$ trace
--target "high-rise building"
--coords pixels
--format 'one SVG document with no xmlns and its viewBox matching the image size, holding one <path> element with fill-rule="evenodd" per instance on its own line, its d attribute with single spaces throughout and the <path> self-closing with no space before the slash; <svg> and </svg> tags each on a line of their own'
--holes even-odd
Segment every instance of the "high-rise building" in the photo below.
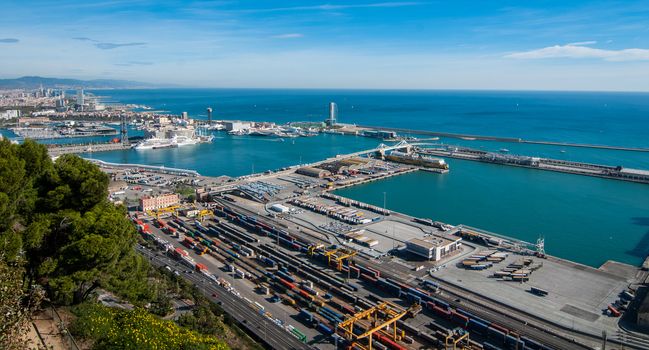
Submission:
<svg viewBox="0 0 649 350">
<path fill-rule="evenodd" d="M 77 92 L 77 105 L 79 106 L 79 110 L 82 111 L 83 111 L 84 101 L 84 93 L 83 89 L 78 89 Z"/>
<path fill-rule="evenodd" d="M 337 117 L 338 111 L 337 104 L 334 102 L 330 102 L 329 107 L 329 117 L 326 122 L 327 125 L 332 126 L 336 125 L 337 121 Z"/>
<path fill-rule="evenodd" d="M 207 119 L 209 124 L 211 124 L 212 118 L 212 109 L 213 108 L 209 107 L 207 109 Z"/>
<path fill-rule="evenodd" d="M 183 112 L 181 113 L 181 117 L 183 120 L 187 120 L 188 118 L 188 114 L 187 112 Z"/>
</svg>

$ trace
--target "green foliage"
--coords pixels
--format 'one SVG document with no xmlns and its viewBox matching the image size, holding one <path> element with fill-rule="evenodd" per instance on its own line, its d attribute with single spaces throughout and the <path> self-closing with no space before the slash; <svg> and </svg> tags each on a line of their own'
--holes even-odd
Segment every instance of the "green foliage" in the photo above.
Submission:
<svg viewBox="0 0 649 350">
<path fill-rule="evenodd" d="M 19 257 L 26 268 L 27 280 L 39 282 L 46 287 L 52 300 L 59 303 L 78 303 L 84 300 L 97 288 L 102 286 L 113 287 L 119 293 L 122 289 L 126 295 L 138 298 L 147 298 L 145 275 L 149 267 L 132 249 L 136 239 L 136 231 L 128 219 L 124 208 L 114 206 L 107 199 L 108 176 L 95 165 L 74 155 L 65 155 L 52 162 L 44 146 L 29 140 L 20 145 L 14 145 L 3 139 L 0 143 L 0 245 L 6 261 L 16 261 Z"/>
<path fill-rule="evenodd" d="M 170 321 L 161 320 L 141 309 L 130 310 L 121 310 L 108 308 L 97 304 L 81 304 L 72 311 L 78 316 L 70 330 L 77 336 L 94 341 L 93 349 L 228 349 L 227 345 L 222 341 L 214 337 L 187 330 Z"/>
<path fill-rule="evenodd" d="M 182 196 L 187 197 L 194 196 L 195 192 L 195 191 L 192 187 L 185 185 L 179 185 L 175 188 L 175 192 Z"/>
</svg>

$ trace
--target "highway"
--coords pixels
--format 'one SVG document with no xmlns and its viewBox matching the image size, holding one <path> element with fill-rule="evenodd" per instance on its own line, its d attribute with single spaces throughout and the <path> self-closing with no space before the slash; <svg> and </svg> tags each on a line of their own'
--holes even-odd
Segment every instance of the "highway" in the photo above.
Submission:
<svg viewBox="0 0 649 350">
<path fill-rule="evenodd" d="M 267 348 L 284 350 L 295 349 L 313 349 L 298 340 L 285 330 L 267 318 L 259 314 L 225 289 L 217 284 L 201 273 L 186 273 L 187 267 L 181 266 L 179 262 L 159 253 L 153 252 L 139 245 L 136 248 L 137 251 L 150 259 L 151 264 L 159 267 L 168 266 L 174 271 L 193 284 L 211 300 L 220 304 L 224 311 L 236 320 L 251 333 L 255 334 L 260 339 L 264 342 Z"/>
</svg>

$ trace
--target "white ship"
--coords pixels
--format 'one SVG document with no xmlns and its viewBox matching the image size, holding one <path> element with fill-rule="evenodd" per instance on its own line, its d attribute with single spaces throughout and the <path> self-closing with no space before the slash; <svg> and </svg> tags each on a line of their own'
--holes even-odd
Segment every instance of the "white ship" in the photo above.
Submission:
<svg viewBox="0 0 649 350">
<path fill-rule="evenodd" d="M 146 139 L 140 142 L 133 146 L 134 149 L 139 150 L 157 149 L 178 147 L 178 145 L 173 142 L 173 139 L 149 138 L 151 139 Z"/>
<path fill-rule="evenodd" d="M 137 150 L 159 149 L 166 148 L 173 148 L 186 146 L 190 145 L 194 145 L 200 143 L 207 143 L 212 142 L 214 135 L 200 136 L 192 136 L 176 135 L 171 138 L 152 138 L 146 139 L 136 144 L 133 148 Z"/>
</svg>

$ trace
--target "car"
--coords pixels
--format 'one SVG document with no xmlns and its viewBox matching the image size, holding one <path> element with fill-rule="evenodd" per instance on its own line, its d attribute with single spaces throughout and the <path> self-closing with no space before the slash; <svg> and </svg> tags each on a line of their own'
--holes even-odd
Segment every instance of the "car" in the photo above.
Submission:
<svg viewBox="0 0 649 350">
<path fill-rule="evenodd" d="M 170 271 L 173 270 L 167 265 L 166 264 L 165 269 L 166 269 Z"/>
<path fill-rule="evenodd" d="M 178 271 L 174 271 L 174 273 L 176 276 L 180 276 L 179 275 Z"/>
<path fill-rule="evenodd" d="M 216 293 L 212 293 L 212 297 L 217 297 L 217 294 Z"/>
</svg>

